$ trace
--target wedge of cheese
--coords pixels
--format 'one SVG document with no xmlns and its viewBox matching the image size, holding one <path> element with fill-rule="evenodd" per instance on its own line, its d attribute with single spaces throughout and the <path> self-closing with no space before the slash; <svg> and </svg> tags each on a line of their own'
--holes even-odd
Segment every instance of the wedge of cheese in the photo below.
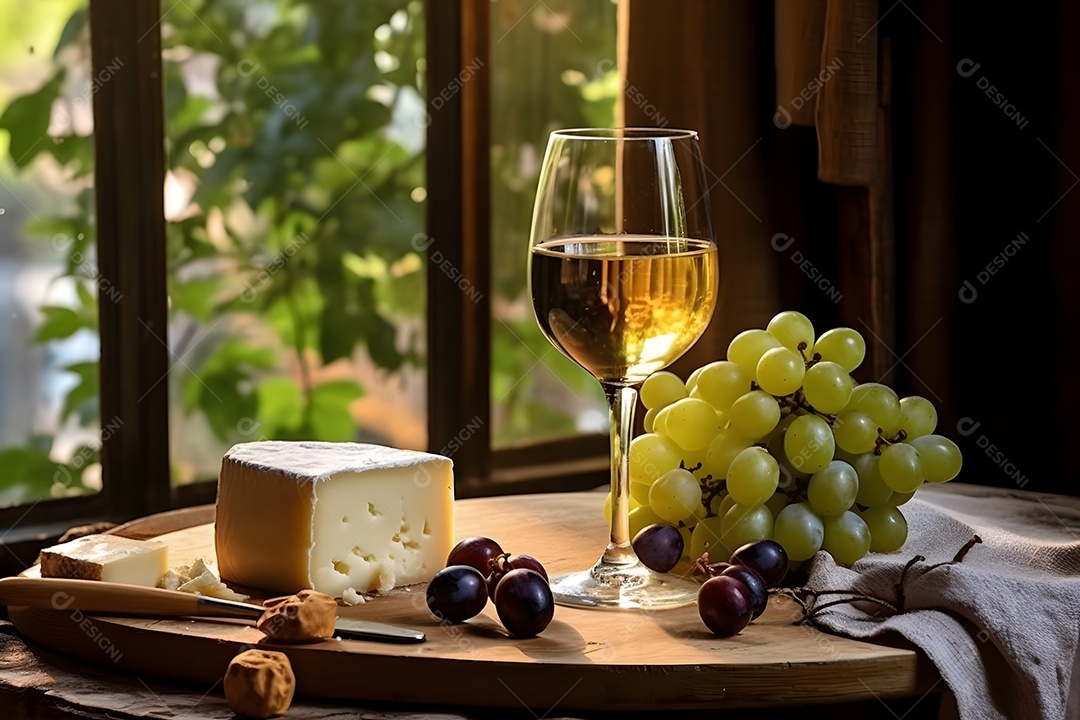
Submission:
<svg viewBox="0 0 1080 720">
<path fill-rule="evenodd" d="M 89 535 L 58 545 L 46 548 L 40 553 L 42 577 L 96 580 L 154 587 L 167 569 L 168 549 L 163 542 L 148 540 L 137 540 L 111 535 Z"/>
<path fill-rule="evenodd" d="M 428 581 L 444 564 L 453 542 L 453 464 L 447 457 L 368 444 L 348 443 L 263 441 L 236 445 L 225 454 L 219 478 L 214 539 L 221 578 L 245 586 L 287 595 L 308 587 L 338 598 L 350 587 L 359 592 L 386 591 L 396 586 Z"/>
</svg>

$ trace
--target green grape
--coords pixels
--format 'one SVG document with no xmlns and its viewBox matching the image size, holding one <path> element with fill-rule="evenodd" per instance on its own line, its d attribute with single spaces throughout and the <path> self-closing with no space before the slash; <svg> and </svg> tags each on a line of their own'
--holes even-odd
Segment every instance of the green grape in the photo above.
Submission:
<svg viewBox="0 0 1080 720">
<path fill-rule="evenodd" d="M 863 510 L 858 513 L 868 527 L 870 534 L 870 552 L 889 553 L 899 550 L 906 541 L 908 530 L 907 522 L 900 510 L 894 507 L 875 507 Z"/>
<path fill-rule="evenodd" d="M 688 396 L 685 384 L 677 375 L 666 371 L 660 371 L 652 374 L 645 380 L 640 389 L 640 399 L 647 409 L 658 409 L 664 407 Z"/>
<path fill-rule="evenodd" d="M 859 456 L 852 465 L 858 474 L 859 484 L 856 499 L 857 504 L 868 507 L 884 506 L 888 504 L 893 494 L 892 490 L 882 479 L 880 471 L 880 457 L 870 452 Z"/>
<path fill-rule="evenodd" d="M 700 373 L 693 391 L 693 396 L 704 400 L 717 410 L 727 412 L 737 399 L 751 390 L 751 379 L 735 363 L 727 361 L 717 361 L 700 368 Z"/>
<path fill-rule="evenodd" d="M 652 408 L 647 410 L 643 420 L 643 426 L 646 433 L 650 433 L 654 432 L 654 427 L 655 418 L 659 411 L 657 408 Z"/>
<path fill-rule="evenodd" d="M 806 400 L 820 413 L 832 415 L 840 412 L 848 403 L 854 387 L 854 381 L 845 369 L 835 362 L 821 361 L 807 369 L 803 381 L 803 388 Z"/>
<path fill-rule="evenodd" d="M 859 486 L 859 478 L 854 468 L 846 462 L 834 460 L 823 469 L 814 474 L 811 478 L 807 490 L 808 502 L 816 513 L 824 517 L 835 517 L 841 515 L 850 508 L 855 501 Z"/>
<path fill-rule="evenodd" d="M 832 430 L 822 418 L 816 415 L 804 415 L 799 417 L 789 426 L 784 434 L 784 452 L 792 467 L 801 473 L 812 474 L 826 467 L 833 457 L 835 446 Z"/>
<path fill-rule="evenodd" d="M 728 415 L 730 428 L 738 435 L 754 441 L 764 437 L 775 428 L 780 419 L 780 409 L 776 399 L 769 394 L 760 390 L 756 390 L 747 393 L 734 402 Z"/>
<path fill-rule="evenodd" d="M 896 435 L 900 424 L 901 412 L 899 399 L 894 391 L 886 386 L 878 383 L 866 383 L 856 386 L 853 390 L 845 410 L 861 410 L 871 417 L 884 432 L 887 438 L 891 439 Z"/>
<path fill-rule="evenodd" d="M 612 494 L 609 490 L 605 498 L 603 509 L 603 513 L 607 523 L 610 526 L 612 519 Z"/>
<path fill-rule="evenodd" d="M 683 540 L 683 550 L 682 559 L 686 560 L 691 558 L 690 554 L 692 541 L 692 532 L 693 528 L 683 525 L 677 526 Z"/>
<path fill-rule="evenodd" d="M 682 453 L 674 441 L 660 434 L 651 433 L 638 436 L 631 441 L 629 453 L 630 475 L 630 481 L 649 485 L 666 472 L 679 467 Z"/>
<path fill-rule="evenodd" d="M 778 491 L 764 504 L 769 510 L 773 517 L 777 516 L 790 502 L 790 498 L 786 493 Z"/>
<path fill-rule="evenodd" d="M 851 453 L 841 448 L 837 440 L 837 446 L 834 455 L 835 459 L 844 461 L 853 466 L 854 467 L 856 459 L 862 455 L 862 453 Z M 835 426 L 834 428 L 834 438 L 835 436 Z"/>
<path fill-rule="evenodd" d="M 725 494 L 723 498 L 720 500 L 719 504 L 715 509 L 715 515 L 722 518 L 736 503 L 734 498 L 729 494 Z"/>
<path fill-rule="evenodd" d="M 804 361 L 800 355 L 785 347 L 769 349 L 761 357 L 757 365 L 756 374 L 758 384 L 765 391 L 773 395 L 782 396 L 794 393 L 802 384 L 806 370 Z"/>
<path fill-rule="evenodd" d="M 744 331 L 733 338 L 728 348 L 727 359 L 737 365 L 749 379 L 754 380 L 756 376 L 756 370 L 758 362 L 763 354 L 769 349 L 781 347 L 781 343 L 767 331 L 760 329 L 753 329 Z"/>
<path fill-rule="evenodd" d="M 901 443 L 886 446 L 881 452 L 880 461 L 880 470 L 882 478 L 889 487 L 896 492 L 905 493 L 911 492 L 918 488 L 924 480 L 924 472 L 921 464 L 919 452 L 913 445 Z"/>
<path fill-rule="evenodd" d="M 727 551 L 727 556 L 743 545 L 772 537 L 774 521 L 772 514 L 764 505 L 750 507 L 739 504 L 735 504 L 723 517 L 721 525 L 721 543 Z"/>
<path fill-rule="evenodd" d="M 781 418 L 781 419 L 773 430 L 770 431 L 763 439 L 766 443 L 771 443 L 778 438 L 782 438 L 783 434 L 790 425 L 798 416 L 793 414 L 789 414 Z M 778 455 L 778 461 L 780 458 Z"/>
<path fill-rule="evenodd" d="M 667 422 L 672 406 L 670 405 L 662 408 L 658 408 L 652 422 L 653 432 L 662 435 L 671 439 L 667 431 Z"/>
<path fill-rule="evenodd" d="M 682 449 L 690 451 L 705 449 L 720 429 L 716 412 L 711 405 L 703 400 L 691 398 L 684 398 L 664 408 L 658 416 L 659 428 Z"/>
<path fill-rule="evenodd" d="M 784 435 L 779 435 L 774 437 L 768 442 L 767 447 L 768 451 L 776 460 L 778 464 L 780 473 L 779 489 L 784 490 L 789 490 L 792 486 L 795 479 L 804 479 L 809 478 L 809 474 L 801 472 L 792 466 L 784 451 Z M 794 420 L 795 416 L 790 416 L 784 420 Z"/>
<path fill-rule="evenodd" d="M 953 479 L 958 475 L 962 467 L 962 454 L 957 445 L 949 439 L 940 435 L 926 435 L 911 441 L 910 445 L 918 450 L 926 480 L 932 482 L 945 482 Z"/>
<path fill-rule="evenodd" d="M 649 501 L 650 484 L 642 483 L 631 481 L 629 485 L 631 499 L 638 505 L 647 505 Z"/>
<path fill-rule="evenodd" d="M 644 504 L 631 510 L 629 516 L 630 537 L 633 538 L 641 530 L 649 525 L 667 522 L 654 511 L 649 504 Z"/>
<path fill-rule="evenodd" d="M 824 538 L 824 526 L 821 518 L 815 514 L 807 503 L 797 503 L 786 506 L 775 519 L 773 537 L 786 551 L 790 560 L 799 561 L 809 559 L 821 548 Z"/>
<path fill-rule="evenodd" d="M 693 515 L 695 506 L 701 503 L 700 482 L 688 471 L 678 468 L 667 472 L 653 483 L 649 491 L 649 505 L 655 513 L 669 523 L 675 523 L 690 519 Z"/>
<path fill-rule="evenodd" d="M 917 491 L 912 491 L 907 493 L 903 493 L 893 492 L 888 501 L 887 505 L 895 508 L 904 505 L 913 498 Z"/>
<path fill-rule="evenodd" d="M 871 545 L 871 534 L 867 525 L 861 517 L 854 512 L 848 511 L 837 517 L 832 517 L 824 519 L 824 537 L 822 548 L 831 554 L 836 562 L 841 565 L 850 566 L 859 559 L 866 555 Z"/>
<path fill-rule="evenodd" d="M 683 466 L 687 469 L 694 473 L 699 477 L 703 478 L 707 473 L 704 468 L 704 461 L 706 453 L 706 449 L 682 452 Z M 700 464 L 702 466 L 697 470 L 693 469 Z M 717 434 L 720 431 L 713 431 Z M 712 437 L 715 438 L 715 434 Z"/>
<path fill-rule="evenodd" d="M 710 561 L 726 560 L 730 555 L 730 551 L 725 551 L 721 538 L 722 517 L 710 517 L 702 520 L 696 524 L 691 535 L 690 550 L 690 558 L 696 560 L 704 554 L 709 553 Z"/>
<path fill-rule="evenodd" d="M 838 363 L 849 373 L 855 370 L 862 362 L 865 356 L 866 348 L 865 341 L 858 332 L 850 328 L 843 327 L 829 330 L 818 338 L 813 349 L 814 354 L 820 355 L 822 360 Z"/>
<path fill-rule="evenodd" d="M 700 374 L 706 366 L 702 366 L 693 371 L 688 378 L 685 384 L 688 395 L 695 389 Z"/>
<path fill-rule="evenodd" d="M 727 488 L 730 496 L 739 504 L 752 507 L 762 504 L 771 497 L 777 488 L 779 479 L 779 468 L 776 460 L 763 448 L 755 446 L 743 450 L 731 463 L 727 477 Z"/>
<path fill-rule="evenodd" d="M 878 427 L 874 420 L 866 413 L 858 410 L 845 410 L 836 416 L 832 426 L 836 446 L 849 453 L 856 454 L 868 453 L 875 449 L 878 436 Z"/>
<path fill-rule="evenodd" d="M 936 427 L 938 418 L 936 409 L 931 402 L 921 396 L 909 396 L 899 400 L 901 411 L 899 426 L 906 434 L 905 441 L 909 442 L 914 439 L 932 433 Z"/>
<path fill-rule="evenodd" d="M 682 521 L 686 524 L 692 526 L 703 519 L 708 515 L 708 511 L 700 500 L 702 499 L 699 496 L 699 502 L 695 505 L 692 518 Z"/>
<path fill-rule="evenodd" d="M 718 511 L 718 509 L 723 502 L 727 494 L 722 491 L 712 496 L 709 505 L 709 515 L 723 516 Z"/>
<path fill-rule="evenodd" d="M 814 345 L 815 331 L 811 321 L 804 315 L 796 311 L 784 311 L 773 317 L 767 325 L 767 331 L 771 334 L 785 347 L 797 353 L 799 352 L 799 345 L 804 344 L 804 349 L 808 358 Z"/>
</svg>

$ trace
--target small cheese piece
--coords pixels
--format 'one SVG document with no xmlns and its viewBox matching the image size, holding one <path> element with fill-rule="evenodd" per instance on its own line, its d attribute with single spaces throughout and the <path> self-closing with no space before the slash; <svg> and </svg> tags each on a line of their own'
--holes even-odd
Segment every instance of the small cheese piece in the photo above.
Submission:
<svg viewBox="0 0 1080 720">
<path fill-rule="evenodd" d="M 364 604 L 367 599 L 361 594 L 356 591 L 355 588 L 350 587 L 343 592 L 342 599 L 343 604 L 350 606 L 354 606 Z"/>
<path fill-rule="evenodd" d="M 337 598 L 351 587 L 359 592 L 386 591 L 396 586 L 427 581 L 443 567 L 453 541 L 453 464 L 447 457 L 368 444 L 346 443 L 263 441 L 236 445 L 225 455 L 219 479 L 215 533 L 216 554 L 223 579 L 276 593 L 294 593 L 307 587 Z"/>
<path fill-rule="evenodd" d="M 158 587 L 228 600 L 241 601 L 247 600 L 250 596 L 235 592 L 227 587 L 219 578 L 211 565 L 207 564 L 202 558 L 198 558 L 192 565 L 183 565 L 168 569 L 162 576 L 158 583 Z"/>
<path fill-rule="evenodd" d="M 155 587 L 167 569 L 167 547 L 163 542 L 148 540 L 137 540 L 111 535 L 88 535 L 69 542 L 44 549 L 41 553 L 41 577 L 86 579 Z"/>
<path fill-rule="evenodd" d="M 180 586 L 189 581 L 191 577 L 186 577 L 176 568 L 170 568 L 163 574 L 158 583 L 158 587 L 174 591 L 178 590 Z"/>
<path fill-rule="evenodd" d="M 240 601 L 246 601 L 250 596 L 238 593 L 228 588 L 211 570 L 206 570 L 177 587 L 179 591 L 227 600 Z"/>
</svg>

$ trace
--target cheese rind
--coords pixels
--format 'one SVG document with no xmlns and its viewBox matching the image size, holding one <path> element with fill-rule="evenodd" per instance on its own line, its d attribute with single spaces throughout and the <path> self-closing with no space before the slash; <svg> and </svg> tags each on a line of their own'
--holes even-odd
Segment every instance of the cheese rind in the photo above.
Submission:
<svg viewBox="0 0 1080 720">
<path fill-rule="evenodd" d="M 57 546 L 46 548 L 41 552 L 41 577 L 85 579 L 155 587 L 167 569 L 168 549 L 163 542 L 148 540 L 135 540 L 114 535 L 88 535 Z"/>
<path fill-rule="evenodd" d="M 349 587 L 361 592 L 386 591 L 395 586 L 426 581 L 443 566 L 453 541 L 453 488 L 452 461 L 442 456 L 356 443 L 295 442 L 269 441 L 236 445 L 225 455 L 219 479 L 215 539 L 218 564 L 222 578 L 241 585 L 281 593 L 293 593 L 308 587 L 333 596 L 341 596 Z"/>
</svg>

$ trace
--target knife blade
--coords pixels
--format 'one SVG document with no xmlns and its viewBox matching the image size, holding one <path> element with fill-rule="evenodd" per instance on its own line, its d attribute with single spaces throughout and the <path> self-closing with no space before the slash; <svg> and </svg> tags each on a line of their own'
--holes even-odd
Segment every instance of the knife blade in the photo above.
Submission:
<svg viewBox="0 0 1080 720">
<path fill-rule="evenodd" d="M 90 580 L 50 578 L 11 577 L 0 579 L 0 604 L 113 614 L 164 617 L 197 616 L 257 619 L 265 609 L 258 605 L 169 590 Z M 396 643 L 422 643 L 426 638 L 424 632 L 379 622 L 337 617 L 335 625 L 336 633 L 348 638 Z"/>
</svg>

